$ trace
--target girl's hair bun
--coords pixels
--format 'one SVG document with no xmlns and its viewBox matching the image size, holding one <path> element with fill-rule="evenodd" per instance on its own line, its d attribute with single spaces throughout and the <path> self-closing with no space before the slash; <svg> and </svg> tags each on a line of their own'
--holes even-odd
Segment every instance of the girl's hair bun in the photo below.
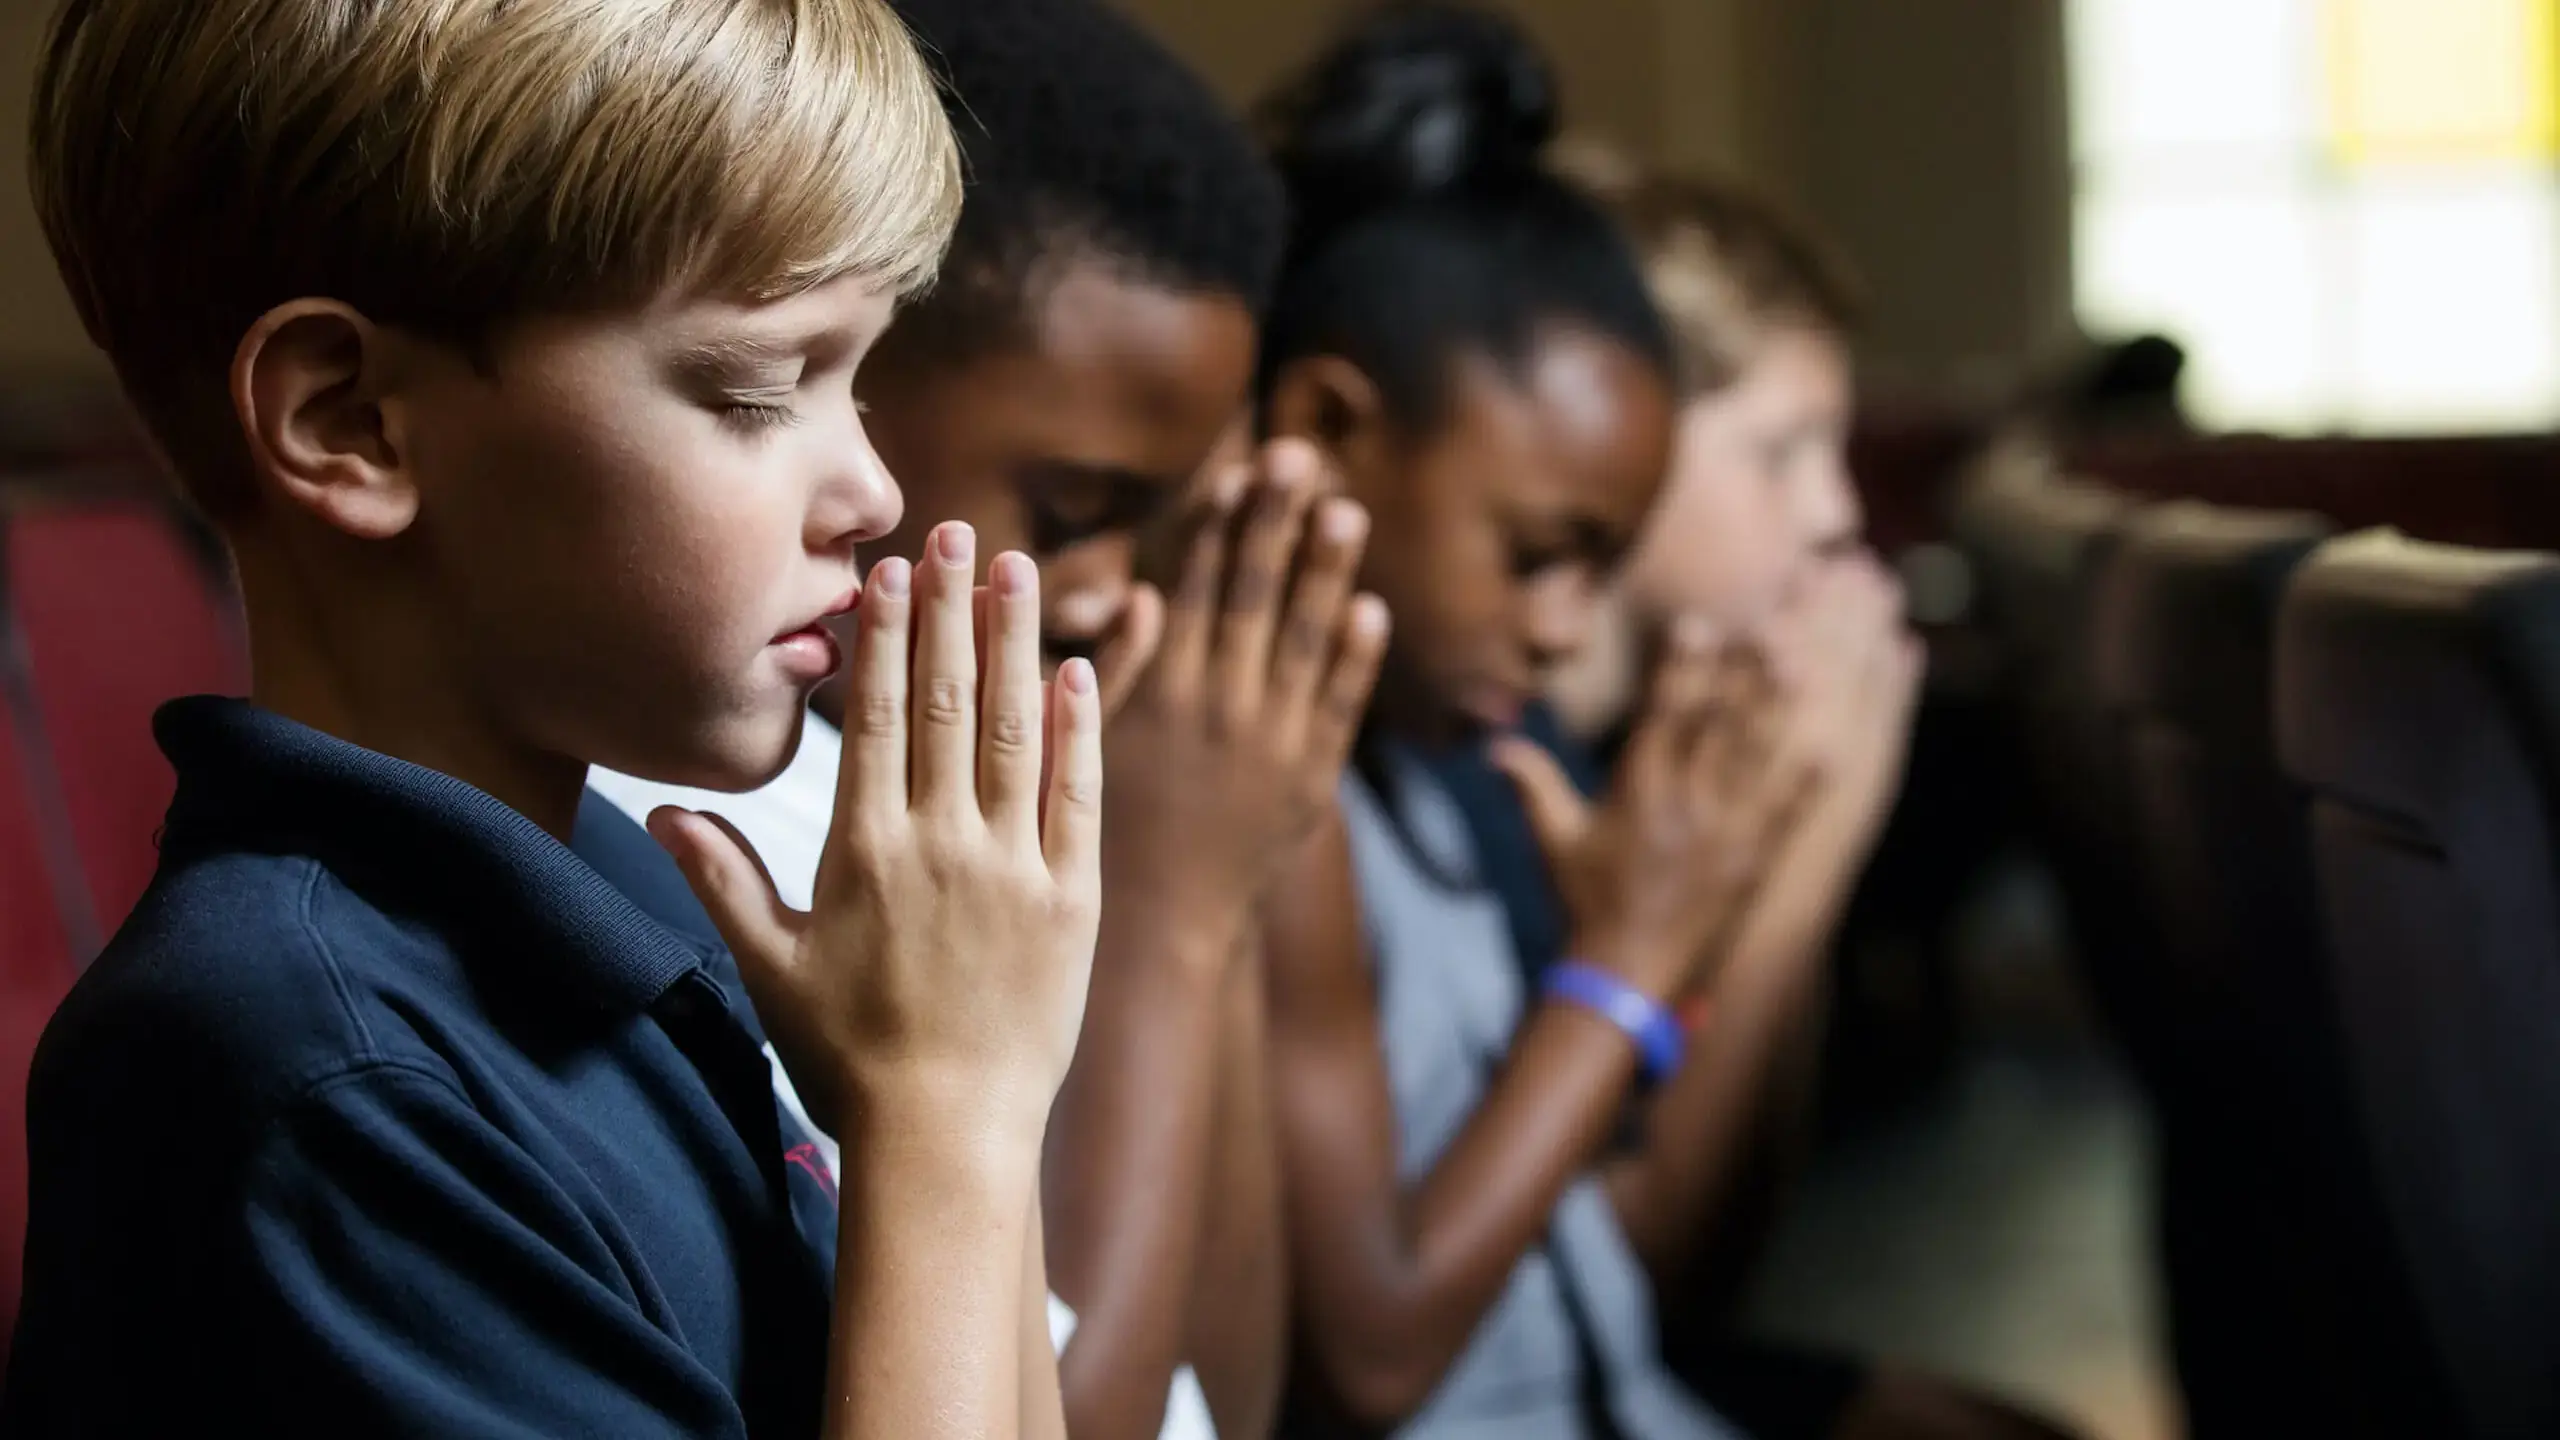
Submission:
<svg viewBox="0 0 2560 1440">
<path fill-rule="evenodd" d="M 1396 204 L 1496 191 L 1537 172 L 1542 153 L 1558 129 L 1556 86 L 1544 53 L 1513 22 L 1498 14 L 1438 0 L 1398 0 L 1366 15 L 1263 109 L 1264 129 L 1304 221 L 1320 228 Z"/>
</svg>

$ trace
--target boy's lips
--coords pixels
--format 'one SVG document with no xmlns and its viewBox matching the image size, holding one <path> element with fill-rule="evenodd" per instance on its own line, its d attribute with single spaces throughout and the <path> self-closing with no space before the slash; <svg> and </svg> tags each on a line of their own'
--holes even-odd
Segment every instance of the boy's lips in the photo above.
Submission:
<svg viewBox="0 0 2560 1440">
<path fill-rule="evenodd" d="M 770 646 L 781 653 L 785 666 L 803 679 L 813 682 L 823 680 L 839 668 L 842 662 L 842 648 L 829 627 L 829 622 L 851 613 L 857 608 L 861 591 L 857 589 L 842 597 L 809 623 L 775 637 Z"/>
<path fill-rule="evenodd" d="M 852 613 L 858 608 L 862 592 L 859 586 L 840 597 L 808 622 L 778 634 L 773 643 L 778 643 L 813 632 L 826 633 L 830 622 Z"/>
</svg>

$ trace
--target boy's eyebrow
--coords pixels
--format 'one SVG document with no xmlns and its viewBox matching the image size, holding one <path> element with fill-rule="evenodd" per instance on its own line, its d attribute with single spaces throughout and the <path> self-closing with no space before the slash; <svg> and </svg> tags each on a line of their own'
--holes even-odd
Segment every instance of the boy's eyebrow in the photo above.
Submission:
<svg viewBox="0 0 2560 1440">
<path fill-rule="evenodd" d="M 674 361 L 679 367 L 699 371 L 739 370 L 782 364 L 806 358 L 816 343 L 815 337 L 798 337 L 780 340 L 740 336 L 722 336 L 690 344 L 675 352 Z"/>
</svg>

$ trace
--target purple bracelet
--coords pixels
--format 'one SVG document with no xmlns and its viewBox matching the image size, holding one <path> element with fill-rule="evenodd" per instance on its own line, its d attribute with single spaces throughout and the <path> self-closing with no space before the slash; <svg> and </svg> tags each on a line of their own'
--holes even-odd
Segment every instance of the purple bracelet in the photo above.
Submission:
<svg viewBox="0 0 2560 1440">
<path fill-rule="evenodd" d="M 1678 1072 L 1686 1057 L 1686 1032 L 1666 1007 L 1606 970 L 1583 962 L 1569 960 L 1550 966 L 1543 975 L 1542 992 L 1547 998 L 1578 1005 L 1602 1016 L 1627 1034 L 1638 1048 L 1645 1080 L 1658 1085 Z"/>
</svg>

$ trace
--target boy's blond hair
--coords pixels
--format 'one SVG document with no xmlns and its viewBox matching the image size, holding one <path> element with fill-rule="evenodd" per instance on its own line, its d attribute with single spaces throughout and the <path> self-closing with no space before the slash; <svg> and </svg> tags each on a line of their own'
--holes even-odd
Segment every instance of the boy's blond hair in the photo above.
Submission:
<svg viewBox="0 0 2560 1440">
<path fill-rule="evenodd" d="M 1748 367 L 1765 335 L 1779 326 L 1802 326 L 1845 339 L 1855 330 L 1862 306 L 1855 284 L 1827 247 L 1773 204 L 1736 186 L 1653 173 L 1606 144 L 1585 140 L 1559 145 L 1558 167 L 1613 208 L 1640 254 L 1654 298 L 1672 334 L 1684 385 L 1694 395 L 1728 386 Z"/>
<path fill-rule="evenodd" d="M 672 290 L 769 299 L 852 274 L 907 292 L 930 279 L 960 208 L 957 151 L 928 68 L 886 0 L 63 0 L 46 43 L 33 106 L 30 173 L 38 210 L 81 317 L 200 499 L 219 511 L 238 501 L 246 480 L 212 446 L 233 351 L 260 314 L 297 297 L 337 298 L 380 322 L 468 346 L 515 318 L 639 304 Z"/>
</svg>

